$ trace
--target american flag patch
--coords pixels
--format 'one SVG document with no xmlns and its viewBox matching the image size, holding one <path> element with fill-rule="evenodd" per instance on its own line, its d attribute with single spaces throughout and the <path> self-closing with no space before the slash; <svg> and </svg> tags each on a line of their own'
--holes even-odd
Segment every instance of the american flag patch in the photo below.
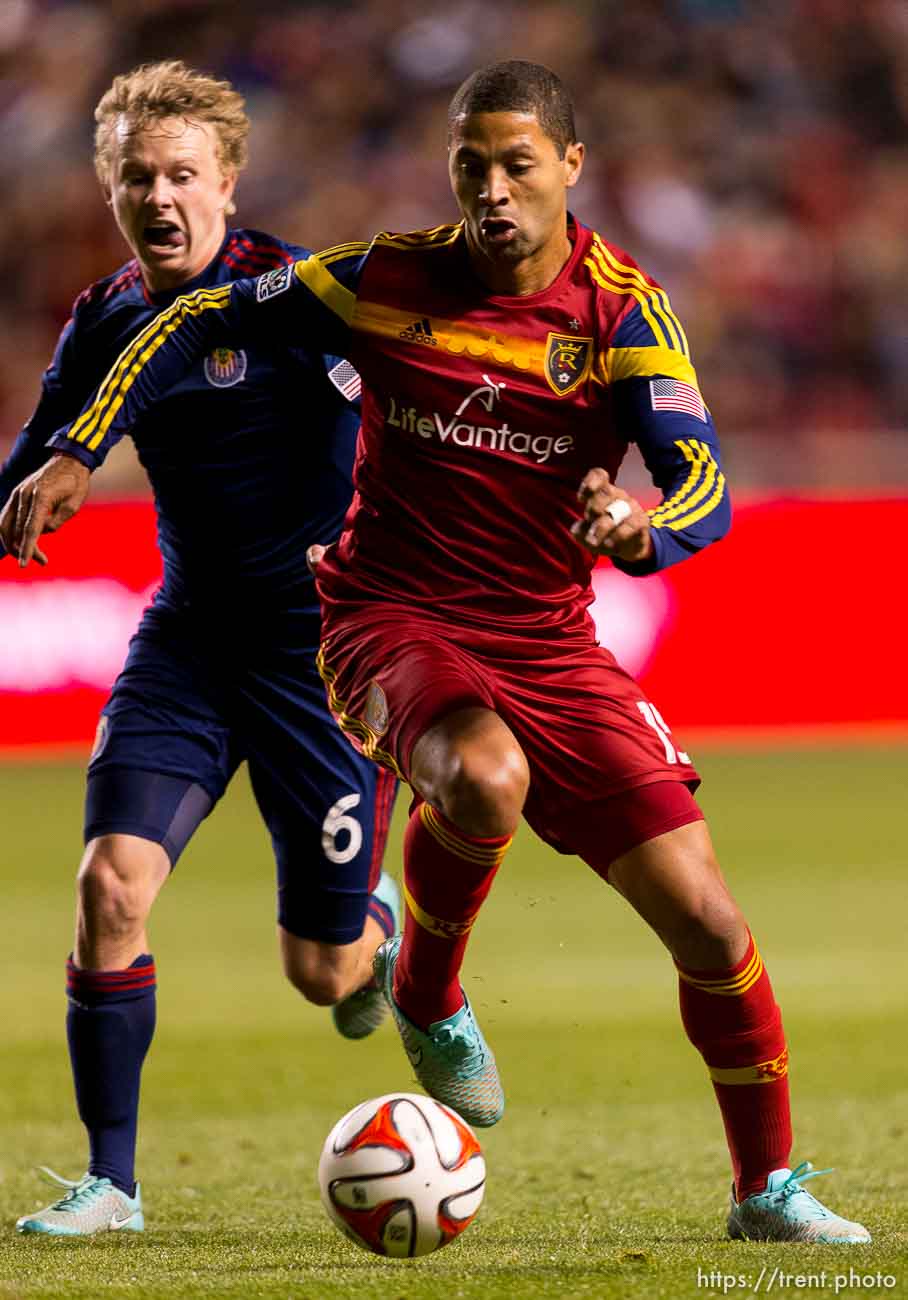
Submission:
<svg viewBox="0 0 908 1300">
<path fill-rule="evenodd" d="M 336 364 L 328 373 L 328 377 L 343 396 L 352 402 L 361 396 L 362 387 L 360 375 L 352 364 L 344 360 Z"/>
<path fill-rule="evenodd" d="M 679 412 L 694 415 L 705 423 L 707 419 L 702 397 L 696 388 L 688 383 L 670 378 L 658 378 L 650 381 L 651 405 L 653 410 L 662 410 Z"/>
</svg>

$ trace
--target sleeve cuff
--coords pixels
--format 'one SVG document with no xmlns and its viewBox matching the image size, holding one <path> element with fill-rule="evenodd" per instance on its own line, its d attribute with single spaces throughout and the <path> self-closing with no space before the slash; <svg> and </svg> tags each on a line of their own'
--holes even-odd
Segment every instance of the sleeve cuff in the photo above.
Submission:
<svg viewBox="0 0 908 1300">
<path fill-rule="evenodd" d="M 93 471 L 100 465 L 101 461 L 96 455 L 80 445 L 73 442 L 67 438 L 65 434 L 57 433 L 50 438 L 46 445 L 56 453 L 61 453 L 72 457 Z"/>
<path fill-rule="evenodd" d="M 612 564 L 622 572 L 635 577 L 641 577 L 650 575 L 665 567 L 663 539 L 658 529 L 650 528 L 650 535 L 653 545 L 653 552 L 647 559 L 640 561 L 624 561 L 617 557 L 611 557 Z"/>
</svg>

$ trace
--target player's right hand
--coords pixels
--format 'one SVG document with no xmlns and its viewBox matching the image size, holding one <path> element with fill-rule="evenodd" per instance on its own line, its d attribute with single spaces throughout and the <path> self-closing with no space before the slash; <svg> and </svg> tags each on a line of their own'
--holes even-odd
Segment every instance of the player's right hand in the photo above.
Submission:
<svg viewBox="0 0 908 1300">
<path fill-rule="evenodd" d="M 49 562 L 37 543 L 42 533 L 55 531 L 75 515 L 87 497 L 90 481 L 90 470 L 75 458 L 64 454 L 56 454 L 40 469 L 26 479 L 14 490 L 0 516 L 0 539 L 7 552 L 17 557 L 21 569 L 33 558 L 42 567 Z"/>
</svg>

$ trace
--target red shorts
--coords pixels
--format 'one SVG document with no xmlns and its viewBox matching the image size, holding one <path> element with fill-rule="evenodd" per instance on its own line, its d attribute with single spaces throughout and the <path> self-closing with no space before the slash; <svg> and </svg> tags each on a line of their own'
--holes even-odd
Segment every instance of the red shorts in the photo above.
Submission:
<svg viewBox="0 0 908 1300">
<path fill-rule="evenodd" d="M 562 645 L 450 626 L 385 602 L 327 615 L 319 662 L 334 717 L 354 746 L 407 781 L 412 746 L 427 729 L 452 712 L 477 706 L 493 710 L 510 728 L 528 759 L 531 779 L 524 815 L 537 834 L 560 852 L 575 853 L 605 875 L 609 863 L 635 845 L 703 816 L 692 796 L 700 777 L 654 706 L 608 651 L 592 642 Z"/>
</svg>

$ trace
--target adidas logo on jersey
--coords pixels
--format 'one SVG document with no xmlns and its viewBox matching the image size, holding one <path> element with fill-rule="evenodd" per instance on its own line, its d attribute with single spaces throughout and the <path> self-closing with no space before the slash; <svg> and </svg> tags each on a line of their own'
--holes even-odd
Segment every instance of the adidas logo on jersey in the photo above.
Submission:
<svg viewBox="0 0 908 1300">
<path fill-rule="evenodd" d="M 407 327 L 400 331 L 399 337 L 407 341 L 413 341 L 422 343 L 432 346 L 437 346 L 437 341 L 432 331 L 431 324 L 427 317 L 414 322 Z"/>
</svg>

